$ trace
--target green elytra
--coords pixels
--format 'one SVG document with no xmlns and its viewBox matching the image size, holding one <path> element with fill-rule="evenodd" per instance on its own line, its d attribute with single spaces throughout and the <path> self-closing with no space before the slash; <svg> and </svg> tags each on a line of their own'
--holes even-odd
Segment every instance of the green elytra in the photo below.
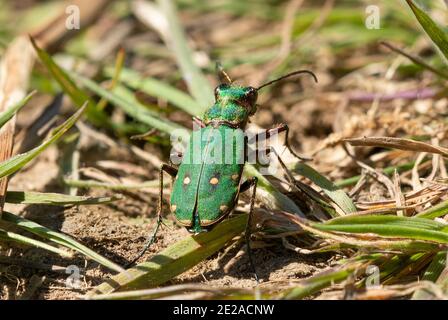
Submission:
<svg viewBox="0 0 448 320">
<path fill-rule="evenodd" d="M 140 258 L 154 241 L 161 221 L 163 190 L 163 170 L 175 178 L 170 200 L 171 211 L 180 225 L 187 227 L 190 232 L 197 233 L 205 231 L 223 219 L 232 212 L 238 200 L 239 194 L 253 187 L 250 204 L 249 217 L 246 230 L 246 244 L 248 248 L 249 257 L 256 279 L 258 279 L 252 259 L 249 240 L 251 219 L 254 206 L 257 181 L 256 177 L 249 178 L 242 183 L 242 176 L 247 150 L 247 142 L 244 137 L 244 131 L 249 119 L 257 111 L 258 90 L 273 83 L 294 75 L 305 73 L 312 75 L 317 83 L 316 75 L 306 69 L 293 72 L 255 88 L 250 86 L 241 86 L 233 84 L 225 72 L 221 71 L 230 83 L 218 85 L 215 90 L 215 103 L 205 113 L 202 120 L 195 118 L 202 128 L 193 132 L 179 168 L 164 164 L 160 167 L 159 178 L 160 187 L 157 224 L 146 245 L 139 255 L 127 265 L 131 265 Z M 257 140 L 266 139 L 275 134 L 285 131 L 285 146 L 295 155 L 288 143 L 289 128 L 285 123 L 277 127 L 266 130 L 263 135 L 257 136 Z"/>
</svg>

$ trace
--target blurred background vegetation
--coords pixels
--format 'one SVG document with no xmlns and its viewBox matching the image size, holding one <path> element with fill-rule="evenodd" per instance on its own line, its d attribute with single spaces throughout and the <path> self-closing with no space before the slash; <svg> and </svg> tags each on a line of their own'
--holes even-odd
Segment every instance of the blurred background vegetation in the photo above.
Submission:
<svg viewBox="0 0 448 320">
<path fill-rule="evenodd" d="M 318 1 L 294 0 L 241 1 L 235 0 L 37 1 L 0 1 L 0 98 L 0 161 L 0 204 L 5 201 L 0 228 L 0 296 L 5 299 L 22 299 L 125 298 L 155 298 L 174 295 L 186 298 L 305 298 L 342 299 L 447 298 L 446 263 L 447 226 L 446 117 L 448 110 L 446 91 L 448 42 L 446 36 L 446 5 L 444 1 Z M 155 221 L 158 165 L 169 160 L 170 134 L 176 129 L 192 129 L 191 116 L 200 116 L 213 102 L 213 89 L 219 82 L 214 66 L 218 60 L 237 84 L 255 86 L 296 69 L 311 69 L 319 79 L 317 86 L 311 79 L 290 79 L 263 91 L 249 130 L 267 129 L 286 122 L 291 129 L 290 140 L 295 150 L 314 159 L 305 163 L 281 153 L 294 176 L 261 178 L 252 240 L 262 281 L 258 287 L 252 278 L 242 238 L 246 215 L 236 215 L 212 231 L 195 237 L 175 225 L 167 210 L 158 240 L 129 279 L 122 276 L 123 266 L 137 254 Z M 79 265 L 82 280 L 77 288 L 66 287 L 66 266 Z M 80 15 L 80 29 L 67 29 L 67 23 L 78 7 Z M 248 200 L 242 197 L 236 212 L 247 213 Z M 257 166 L 247 166 L 245 176 L 258 175 Z M 368 286 L 376 271 L 380 286 Z M 111 275 L 118 286 L 102 283 Z M 379 28 L 368 27 L 378 18 Z M 170 185 L 166 183 L 165 195 L 169 195 Z M 173 262 L 159 260 L 167 255 Z"/>
</svg>

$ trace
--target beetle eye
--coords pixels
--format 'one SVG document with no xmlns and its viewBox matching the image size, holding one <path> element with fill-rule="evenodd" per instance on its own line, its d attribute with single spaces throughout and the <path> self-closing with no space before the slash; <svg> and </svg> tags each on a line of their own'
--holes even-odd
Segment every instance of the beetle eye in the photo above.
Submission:
<svg viewBox="0 0 448 320">
<path fill-rule="evenodd" d="M 257 99 L 258 93 L 256 89 L 251 87 L 247 94 L 248 97 L 254 101 Z"/>
<path fill-rule="evenodd" d="M 226 84 L 220 84 L 220 85 L 216 87 L 214 93 L 216 101 L 217 100 L 221 93 L 221 91 L 226 89 L 230 86 Z"/>
</svg>

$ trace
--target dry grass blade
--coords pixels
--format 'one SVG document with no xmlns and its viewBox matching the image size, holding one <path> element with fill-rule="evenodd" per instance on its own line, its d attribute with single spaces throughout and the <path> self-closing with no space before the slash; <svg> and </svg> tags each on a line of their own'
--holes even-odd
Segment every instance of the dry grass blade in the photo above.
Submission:
<svg viewBox="0 0 448 320">
<path fill-rule="evenodd" d="M 121 72 L 122 72 L 125 61 L 125 52 L 123 48 L 120 48 L 120 49 L 117 54 L 115 61 L 115 65 L 111 81 L 108 86 L 109 90 L 113 89 L 117 84 L 120 78 Z M 101 110 L 105 109 L 105 108 L 107 104 L 107 100 L 103 98 L 97 103 L 97 108 Z"/>
<path fill-rule="evenodd" d="M 376 147 L 393 148 L 402 150 L 440 154 L 448 158 L 448 149 L 446 148 L 436 146 L 426 143 L 412 140 L 408 139 L 391 137 L 364 137 L 362 138 L 344 139 L 344 141 L 349 143 L 354 146 L 367 146 Z"/>
<path fill-rule="evenodd" d="M 184 296 L 192 293 L 196 293 L 200 292 L 204 294 L 205 298 L 218 299 L 255 299 L 255 291 L 253 290 L 241 288 L 219 287 L 193 284 L 182 284 L 180 285 L 176 285 L 159 288 L 139 290 L 116 292 L 108 294 L 101 294 L 85 297 L 89 300 L 127 300 L 131 299 L 133 300 L 162 299 L 165 297 L 172 298 L 172 295 L 179 294 Z"/>
<path fill-rule="evenodd" d="M 141 183 L 131 184 L 123 184 L 109 183 L 93 180 L 82 180 L 64 179 L 64 183 L 69 186 L 75 187 L 90 188 L 99 188 L 111 190 L 116 190 L 118 191 L 123 190 L 127 190 L 138 189 L 145 192 L 145 189 L 157 189 L 160 183 L 156 180 L 149 181 Z"/>
<path fill-rule="evenodd" d="M 24 97 L 28 87 L 28 80 L 34 60 L 33 52 L 28 40 L 24 37 L 19 37 L 9 46 L 0 63 L 0 113 L 3 113 L 13 105 L 20 102 Z M 13 116 L 6 124 L 0 128 L 0 162 L 5 160 L 11 157 L 13 150 L 13 144 L 15 129 L 15 117 Z M 3 209 L 4 201 L 8 183 L 8 177 L 2 177 L 0 180 L 0 218 Z"/>
<path fill-rule="evenodd" d="M 436 299 L 446 299 L 446 298 L 438 287 L 433 283 L 429 281 L 417 281 L 412 283 L 401 285 L 400 284 L 383 286 L 376 288 L 375 287 L 366 289 L 359 292 L 354 293 L 352 298 L 356 300 L 378 300 L 397 299 L 403 297 L 408 296 L 413 293 L 422 290 L 426 292 L 431 292 Z"/>
<path fill-rule="evenodd" d="M 61 206 L 70 205 L 93 205 L 109 203 L 117 200 L 121 199 L 121 195 L 115 195 L 111 197 L 102 197 L 80 196 L 75 196 L 63 194 L 51 193 L 30 192 L 16 191 L 8 191 L 6 197 L 6 203 L 27 204 L 40 204 Z"/>
</svg>

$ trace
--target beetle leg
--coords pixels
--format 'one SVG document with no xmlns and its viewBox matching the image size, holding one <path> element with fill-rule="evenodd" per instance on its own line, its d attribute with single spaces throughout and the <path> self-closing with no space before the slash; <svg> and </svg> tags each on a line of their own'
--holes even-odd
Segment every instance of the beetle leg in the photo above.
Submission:
<svg viewBox="0 0 448 320">
<path fill-rule="evenodd" d="M 322 200 L 319 193 L 307 185 L 295 179 L 292 173 L 285 164 L 279 155 L 273 147 L 271 147 L 265 151 L 268 153 L 272 152 L 277 158 L 282 168 L 286 174 L 287 179 L 290 184 L 291 185 L 299 191 L 300 191 L 312 200 L 322 205 Z"/>
<path fill-rule="evenodd" d="M 162 215 L 163 193 L 163 173 L 164 171 L 174 178 L 177 174 L 178 170 L 171 166 L 166 164 L 162 164 L 159 170 L 159 195 L 157 213 L 157 220 L 156 225 L 151 235 L 148 239 L 144 247 L 136 257 L 130 262 L 126 265 L 126 269 L 127 268 L 135 264 L 135 262 L 143 256 L 147 250 L 155 241 L 156 235 L 160 226 L 162 222 Z"/>
<path fill-rule="evenodd" d="M 195 116 L 193 116 L 193 119 L 192 117 L 194 124 L 195 124 L 199 126 L 199 128 L 204 128 L 206 126 L 204 122 L 199 118 Z"/>
<path fill-rule="evenodd" d="M 285 136 L 284 145 L 294 156 L 300 160 L 305 161 L 309 161 L 313 159 L 308 157 L 298 155 L 292 148 L 289 143 L 289 128 L 287 124 L 280 124 L 279 126 L 274 128 L 268 129 L 264 132 L 257 134 L 256 137 L 257 144 L 262 141 L 264 141 L 268 139 L 272 136 L 273 136 L 282 132 L 285 132 Z"/>
<path fill-rule="evenodd" d="M 305 184 L 303 184 L 295 179 L 293 174 L 292 173 L 285 164 L 280 156 L 277 152 L 273 147 L 268 148 L 270 149 L 265 150 L 266 154 L 271 153 L 271 152 L 276 156 L 279 163 L 283 170 L 286 174 L 286 177 L 289 183 L 300 191 L 304 192 L 307 195 L 311 197 L 311 199 L 320 202 L 320 200 L 315 200 L 320 198 L 319 197 L 311 196 L 310 193 L 314 193 L 313 189 L 309 187 Z"/>
<path fill-rule="evenodd" d="M 296 185 L 296 180 L 291 172 L 287 167 L 283 161 L 280 156 L 275 149 L 276 148 L 271 147 L 267 147 L 269 148 L 265 150 L 266 154 L 268 154 L 272 152 L 275 155 L 279 162 L 282 168 L 286 174 L 287 179 L 290 184 L 295 185 Z"/>
<path fill-rule="evenodd" d="M 251 228 L 256 194 L 256 190 L 258 181 L 258 177 L 252 177 L 247 180 L 241 184 L 240 188 L 240 192 L 246 191 L 251 187 L 253 187 L 250 202 L 250 206 L 249 215 L 246 227 L 245 236 L 246 244 L 248 253 L 249 261 L 254 273 L 255 280 L 259 283 L 259 278 L 253 261 L 252 252 L 250 244 Z"/>
</svg>

